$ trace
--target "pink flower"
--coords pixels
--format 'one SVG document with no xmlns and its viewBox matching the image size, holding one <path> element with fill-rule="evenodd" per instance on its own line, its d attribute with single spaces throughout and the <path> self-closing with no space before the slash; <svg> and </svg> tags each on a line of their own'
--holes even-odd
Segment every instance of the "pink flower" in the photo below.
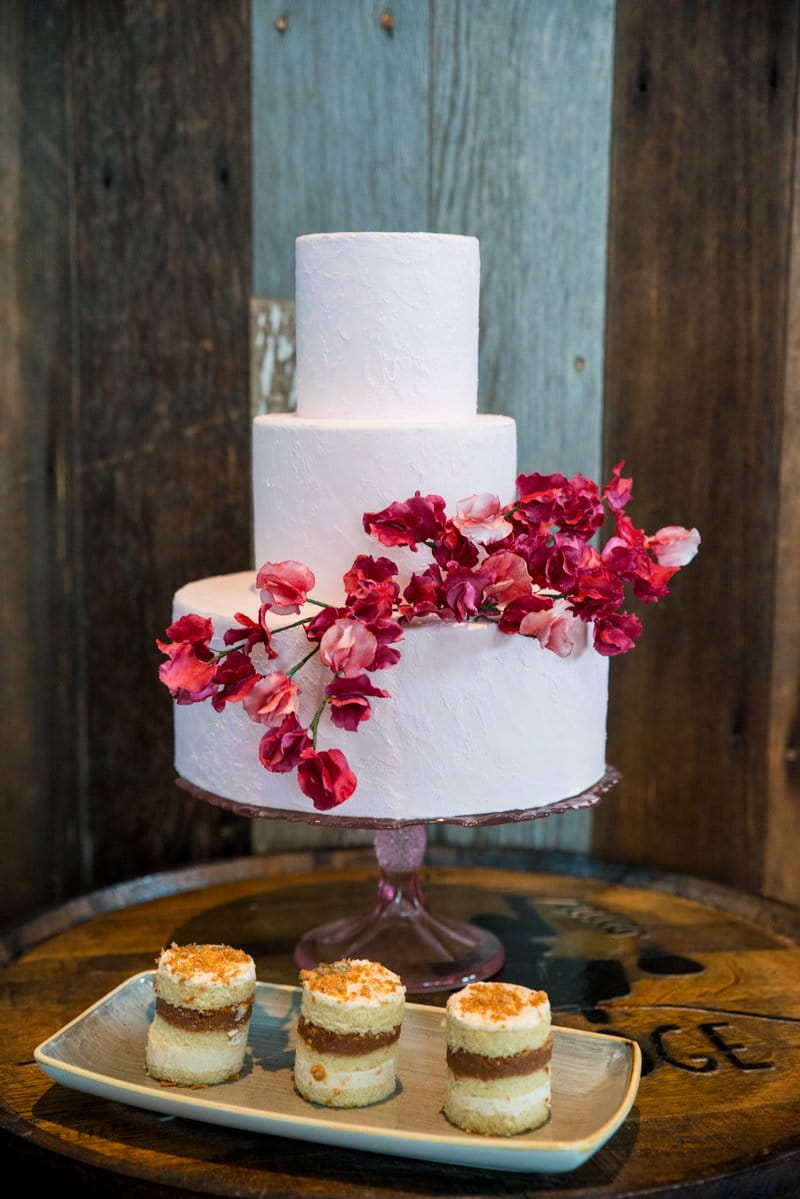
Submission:
<svg viewBox="0 0 800 1199">
<path fill-rule="evenodd" d="M 398 567 L 392 560 L 385 557 L 375 559 L 369 555 L 359 555 L 348 572 L 342 577 L 347 597 L 355 595 L 374 584 L 382 583 L 392 578 L 398 574 Z"/>
<path fill-rule="evenodd" d="M 371 717 L 371 707 L 367 697 L 390 697 L 390 692 L 373 687 L 367 673 L 350 678 L 343 677 L 334 679 L 325 689 L 325 693 L 330 697 L 330 719 L 335 726 L 356 732 L 359 724 Z"/>
<path fill-rule="evenodd" d="M 263 736 L 259 744 L 259 759 L 266 770 L 279 773 L 287 773 L 299 766 L 302 755 L 312 744 L 307 729 L 301 726 L 295 714 L 289 714 L 277 728 L 270 728 Z"/>
<path fill-rule="evenodd" d="M 347 617 L 349 613 L 347 608 L 339 608 L 329 605 L 322 609 L 318 613 L 305 627 L 305 635 L 310 642 L 320 642 L 324 635 L 339 618 Z"/>
<path fill-rule="evenodd" d="M 443 531 L 434 543 L 433 552 L 434 559 L 439 566 L 446 569 L 455 564 L 466 567 L 472 567 L 476 565 L 480 556 L 478 547 L 458 529 L 453 521 L 448 520 Z"/>
<path fill-rule="evenodd" d="M 244 700 L 255 684 L 258 678 L 249 656 L 240 650 L 236 650 L 226 655 L 219 663 L 214 676 L 215 692 L 211 698 L 212 705 L 216 711 L 220 712 L 224 710 L 226 702 L 239 702 Z"/>
<path fill-rule="evenodd" d="M 696 554 L 701 540 L 698 530 L 694 527 L 690 530 L 677 526 L 667 526 L 660 529 L 652 536 L 645 539 L 646 545 L 653 553 L 660 566 L 680 568 L 688 564 Z"/>
<path fill-rule="evenodd" d="M 501 539 L 510 532 L 511 527 L 504 517 L 499 497 L 488 493 L 477 493 L 457 502 L 457 514 L 451 521 L 456 528 L 470 536 L 494 534 Z"/>
<path fill-rule="evenodd" d="M 522 622 L 529 613 L 545 612 L 552 607 L 552 598 L 535 594 L 530 594 L 511 603 L 506 607 L 497 624 L 499 631 L 505 634 L 512 635 L 518 633 Z"/>
<path fill-rule="evenodd" d="M 256 585 L 260 590 L 262 602 L 280 614 L 298 613 L 301 605 L 305 603 L 308 592 L 312 590 L 315 584 L 315 577 L 312 571 L 301 563 L 290 560 L 279 563 L 264 563 L 257 574 Z"/>
<path fill-rule="evenodd" d="M 407 622 L 415 616 L 420 617 L 436 612 L 445 606 L 444 583 L 441 571 L 438 565 L 432 564 L 422 572 L 412 574 L 403 594 L 405 602 L 401 606 L 401 619 Z"/>
<path fill-rule="evenodd" d="M 485 598 L 493 600 L 496 605 L 502 609 L 515 600 L 531 593 L 531 580 L 524 559 L 515 553 L 501 552 L 492 554 L 485 558 L 481 565 L 481 574 L 488 576 L 489 580 L 485 590 Z"/>
<path fill-rule="evenodd" d="M 398 572 L 398 567 L 392 560 L 382 557 L 376 560 L 370 556 L 360 554 L 343 578 L 349 613 L 367 623 L 376 619 L 390 617 L 399 594 L 399 586 L 395 578 Z"/>
<path fill-rule="evenodd" d="M 418 542 L 429 540 L 436 540 L 445 529 L 445 502 L 439 495 L 422 496 L 418 490 L 414 495 L 404 502 L 394 502 L 381 511 L 374 513 L 364 513 L 363 526 L 367 533 L 377 538 L 383 545 L 390 546 L 406 545 L 416 552 Z"/>
<path fill-rule="evenodd" d="M 317 752 L 310 747 L 302 752 L 298 772 L 298 782 L 301 789 L 312 801 L 317 810 L 328 810 L 346 801 L 355 791 L 357 784 L 356 776 L 350 768 L 344 754 L 338 749 Z"/>
<path fill-rule="evenodd" d="M 298 711 L 299 699 L 299 687 L 282 671 L 276 671 L 267 676 L 259 678 L 244 700 L 244 708 L 251 720 L 274 727 L 281 725 L 285 717 Z"/>
<path fill-rule="evenodd" d="M 621 612 L 600 619 L 595 622 L 594 641 L 594 646 L 597 652 L 604 656 L 614 656 L 628 651 L 633 647 L 641 631 L 641 622 L 634 614 Z"/>
<path fill-rule="evenodd" d="M 602 524 L 605 518 L 605 510 L 601 501 L 597 485 L 580 474 L 576 474 L 570 481 L 568 487 L 564 489 L 553 517 L 554 522 L 562 529 L 567 529 L 584 539 L 589 539 Z"/>
<path fill-rule="evenodd" d="M 348 618 L 341 618 L 334 621 L 324 634 L 320 642 L 320 660 L 335 673 L 341 673 L 348 677 L 354 676 L 369 668 L 374 659 L 378 645 L 377 637 L 360 621 Z"/>
<path fill-rule="evenodd" d="M 158 648 L 168 657 L 168 661 L 162 663 L 159 667 L 159 679 L 168 689 L 175 700 L 182 705 L 203 701 L 215 691 L 213 679 L 216 672 L 216 662 L 207 646 L 186 641 L 171 643 L 157 641 Z"/>
<path fill-rule="evenodd" d="M 366 667 L 369 671 L 389 668 L 400 660 L 401 654 L 399 650 L 391 648 L 392 644 L 403 639 L 403 631 L 401 626 L 397 621 L 381 618 L 368 623 L 366 626 L 369 632 L 375 637 L 377 645 L 374 657 Z"/>
<path fill-rule="evenodd" d="M 567 602 L 563 599 L 556 599 L 550 608 L 527 614 L 520 623 L 519 630 L 520 634 L 538 639 L 543 648 L 550 650 L 562 658 L 571 657 L 575 650 L 584 649 L 586 642 L 586 634 L 585 627 L 580 620 L 573 615 Z"/>
</svg>

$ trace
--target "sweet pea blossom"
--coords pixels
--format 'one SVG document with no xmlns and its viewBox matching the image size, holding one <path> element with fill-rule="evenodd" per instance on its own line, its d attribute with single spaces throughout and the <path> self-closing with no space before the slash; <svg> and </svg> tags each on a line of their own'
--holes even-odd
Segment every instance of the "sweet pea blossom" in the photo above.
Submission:
<svg viewBox="0 0 800 1199">
<path fill-rule="evenodd" d="M 532 582 L 524 559 L 515 553 L 499 552 L 488 556 L 481 564 L 481 574 L 488 576 L 489 580 L 484 593 L 485 599 L 491 599 L 501 609 L 522 596 L 530 594 Z"/>
<path fill-rule="evenodd" d="M 694 527 L 690 530 L 679 526 L 664 526 L 653 535 L 645 539 L 646 546 L 651 550 L 660 566 L 680 568 L 689 563 L 696 554 L 701 540 L 698 530 Z"/>
<path fill-rule="evenodd" d="M 171 643 L 157 641 L 158 648 L 167 655 L 168 660 L 159 664 L 159 679 L 168 689 L 175 700 L 181 704 L 200 702 L 214 693 L 215 687 L 213 682 L 216 671 L 216 664 L 213 659 L 205 660 L 198 656 L 196 644 L 188 641 Z M 200 652 L 208 648 L 200 645 Z"/>
<path fill-rule="evenodd" d="M 289 714 L 277 728 L 270 728 L 263 736 L 259 744 L 259 760 L 266 770 L 277 773 L 288 773 L 299 766 L 302 754 L 312 745 L 307 729 L 302 726 L 294 714 Z"/>
<path fill-rule="evenodd" d="M 290 560 L 279 563 L 268 562 L 262 565 L 257 574 L 256 585 L 260 590 L 262 603 L 266 604 L 279 614 L 287 614 L 298 613 L 301 605 L 305 603 L 308 594 L 315 586 L 315 576 L 309 568 L 298 562 Z"/>
<path fill-rule="evenodd" d="M 356 776 L 350 768 L 345 755 L 338 749 L 318 751 L 308 748 L 302 752 L 298 770 L 298 782 L 301 789 L 312 800 L 316 810 L 328 810 L 346 801 L 355 791 L 357 783 Z"/>
<path fill-rule="evenodd" d="M 356 731 L 360 723 L 371 717 L 371 706 L 367 697 L 377 697 L 390 698 L 390 692 L 374 687 L 366 673 L 350 678 L 344 677 L 335 678 L 324 690 L 329 699 L 329 707 L 330 719 L 335 726 L 352 731 Z"/>
<path fill-rule="evenodd" d="M 544 649 L 550 650 L 562 658 L 579 655 L 587 644 L 586 627 L 572 612 L 566 600 L 556 598 L 551 607 L 525 615 L 519 626 L 519 634 L 537 639 Z"/>
<path fill-rule="evenodd" d="M 286 716 L 297 712 L 299 701 L 299 687 L 282 671 L 275 671 L 257 681 L 245 698 L 243 706 L 252 721 L 276 727 L 281 724 Z"/>
<path fill-rule="evenodd" d="M 499 497 L 490 493 L 476 493 L 457 502 L 457 514 L 452 519 L 453 525 L 463 533 L 470 537 L 494 535 L 498 538 L 502 538 L 510 534 L 512 526 L 505 520 Z"/>
<path fill-rule="evenodd" d="M 377 637 L 360 621 L 348 618 L 341 618 L 334 621 L 321 638 L 320 645 L 320 660 L 335 673 L 340 673 L 348 677 L 360 674 L 364 670 L 369 668 L 374 659 L 378 645 Z"/>
</svg>

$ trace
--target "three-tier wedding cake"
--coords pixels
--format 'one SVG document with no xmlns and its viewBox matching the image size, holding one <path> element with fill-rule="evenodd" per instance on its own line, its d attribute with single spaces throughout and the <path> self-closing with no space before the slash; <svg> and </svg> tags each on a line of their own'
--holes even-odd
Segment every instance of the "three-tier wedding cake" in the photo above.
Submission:
<svg viewBox="0 0 800 1199">
<path fill-rule="evenodd" d="M 192 614 L 213 621 L 212 651 L 223 648 L 223 633 L 247 616 L 257 626 L 262 599 L 255 572 L 263 564 L 301 563 L 314 573 L 314 586 L 297 610 L 261 611 L 266 628 L 287 630 L 262 644 L 262 673 L 289 671 L 304 658 L 298 716 L 308 729 L 337 664 L 313 655 L 304 620 L 344 601 L 343 577 L 358 556 L 387 553 L 366 530 L 362 516 L 413 496 L 444 498 L 448 513 L 470 497 L 496 496 L 504 506 L 514 500 L 517 471 L 515 422 L 508 417 L 477 413 L 479 246 L 475 238 L 432 234 L 347 233 L 303 236 L 296 243 L 297 413 L 255 417 L 252 446 L 255 570 L 190 582 L 174 596 L 173 622 Z M 608 658 L 593 648 L 591 621 L 575 621 L 568 655 L 551 652 L 535 637 L 506 636 L 493 620 L 460 620 L 453 600 L 455 618 L 434 613 L 403 626 L 399 662 L 371 675 L 371 683 L 391 695 L 373 700 L 371 719 L 360 719 L 353 733 L 334 726 L 328 707 L 313 726 L 317 746 L 343 749 L 358 784 L 345 801 L 327 812 L 330 819 L 417 821 L 537 807 L 578 795 L 600 780 L 605 771 Z M 181 779 L 204 793 L 254 809 L 315 813 L 291 770 L 266 769 L 258 750 L 266 729 L 242 703 L 177 702 L 175 706 L 175 767 Z M 433 559 L 425 537 L 413 549 L 399 540 L 389 555 L 398 565 L 400 590 Z"/>
</svg>

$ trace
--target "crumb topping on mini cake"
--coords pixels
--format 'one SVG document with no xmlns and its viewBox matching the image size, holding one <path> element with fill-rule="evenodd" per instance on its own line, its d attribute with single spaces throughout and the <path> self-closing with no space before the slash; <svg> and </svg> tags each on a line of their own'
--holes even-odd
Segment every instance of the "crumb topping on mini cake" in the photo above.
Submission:
<svg viewBox="0 0 800 1199">
<path fill-rule="evenodd" d="M 163 950 L 157 961 L 157 966 L 179 980 L 185 982 L 190 980 L 201 985 L 225 984 L 250 978 L 255 979 L 255 968 L 253 960 L 246 952 L 224 944 L 191 944 L 180 946 L 173 942 L 169 948 Z"/>
<path fill-rule="evenodd" d="M 361 959 L 342 959 L 336 962 L 323 964 L 312 970 L 300 970 L 300 979 L 304 987 L 337 1003 L 344 1004 L 359 1001 L 369 1003 L 382 1003 L 397 999 L 404 991 L 400 977 L 379 963 Z"/>
<path fill-rule="evenodd" d="M 461 991 L 449 997 L 447 1004 L 447 1013 L 453 1018 L 471 1025 L 481 1025 L 498 1028 L 533 1026 L 549 1020 L 550 1010 L 548 997 L 545 992 L 530 989 L 518 984 L 494 982 L 479 982 L 470 984 Z"/>
</svg>

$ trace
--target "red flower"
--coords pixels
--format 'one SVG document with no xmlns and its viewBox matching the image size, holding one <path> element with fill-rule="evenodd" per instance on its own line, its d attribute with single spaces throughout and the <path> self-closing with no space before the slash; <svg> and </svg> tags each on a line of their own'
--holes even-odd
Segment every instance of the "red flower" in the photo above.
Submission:
<svg viewBox="0 0 800 1199">
<path fill-rule="evenodd" d="M 621 478 L 621 471 L 624 465 L 624 459 L 613 467 L 612 471 L 613 479 L 603 488 L 603 495 L 606 499 L 611 510 L 615 513 L 621 513 L 632 497 L 632 478 Z"/>
<path fill-rule="evenodd" d="M 216 662 L 207 646 L 186 641 L 171 643 L 156 641 L 158 648 L 168 656 L 168 660 L 159 666 L 159 679 L 168 689 L 175 700 L 180 704 L 188 704 L 203 701 L 215 692 L 214 677 L 216 670 Z"/>
<path fill-rule="evenodd" d="M 259 644 L 264 644 L 267 655 L 270 659 L 278 658 L 278 653 L 272 648 L 271 639 L 271 633 L 266 623 L 266 615 L 269 610 L 269 605 L 263 604 L 259 607 L 258 622 L 254 621 L 244 613 L 234 613 L 235 618 L 242 627 L 229 628 L 223 635 L 223 640 L 226 645 L 231 645 L 244 640 L 243 651 L 248 654 Z"/>
<path fill-rule="evenodd" d="M 348 608 L 339 608 L 329 605 L 321 610 L 304 628 L 305 634 L 308 640 L 314 642 L 319 642 L 325 634 L 338 619 L 349 617 Z"/>
<path fill-rule="evenodd" d="M 526 521 L 532 526 L 541 524 L 550 525 L 564 490 L 569 484 L 565 476 L 560 474 L 543 475 L 534 473 L 530 475 L 519 475 L 516 481 L 519 503 L 517 511 L 522 513 Z"/>
<path fill-rule="evenodd" d="M 239 702 L 245 699 L 255 684 L 258 678 L 248 655 L 241 651 L 237 650 L 228 654 L 219 663 L 214 675 L 214 683 L 217 689 L 211 698 L 212 705 L 217 712 L 223 711 L 226 702 Z"/>
<path fill-rule="evenodd" d="M 444 569 L 454 564 L 466 567 L 474 567 L 479 561 L 479 552 L 477 546 L 457 528 L 453 522 L 448 520 L 442 533 L 434 544 L 433 553 L 434 558 L 438 565 Z"/>
<path fill-rule="evenodd" d="M 260 589 L 262 602 L 281 614 L 298 613 L 301 605 L 305 603 L 308 594 L 315 586 L 315 576 L 309 568 L 298 562 L 290 560 L 279 563 L 265 563 L 257 573 L 256 586 Z"/>
<path fill-rule="evenodd" d="M 515 553 L 500 552 L 487 556 L 481 564 L 481 574 L 488 576 L 489 581 L 485 590 L 485 598 L 490 599 L 501 609 L 517 599 L 531 593 L 531 580 L 524 559 Z"/>
<path fill-rule="evenodd" d="M 575 589 L 582 572 L 590 561 L 590 548 L 579 538 L 564 534 L 557 534 L 547 556 L 545 567 L 545 576 L 547 584 L 552 589 L 566 594 Z"/>
<path fill-rule="evenodd" d="M 413 496 L 404 502 L 394 502 L 379 512 L 363 514 L 363 527 L 367 533 L 377 538 L 383 545 L 390 546 L 408 545 L 415 552 L 419 541 L 435 540 L 443 533 L 445 526 L 445 503 L 441 496 L 434 495 L 422 496 L 418 490 Z"/>
<path fill-rule="evenodd" d="M 295 714 L 289 714 L 277 728 L 270 728 L 262 737 L 259 744 L 259 758 L 264 768 L 271 772 L 286 773 L 298 767 L 303 753 L 311 746 L 311 740 L 306 729 L 300 724 Z"/>
<path fill-rule="evenodd" d="M 398 567 L 392 560 L 382 556 L 376 560 L 371 555 L 359 555 L 348 572 L 343 577 L 343 582 L 348 599 L 370 590 L 373 585 L 383 583 L 391 579 L 398 574 Z"/>
<path fill-rule="evenodd" d="M 357 783 L 356 776 L 350 768 L 344 754 L 338 749 L 317 752 L 307 747 L 302 753 L 298 771 L 298 782 L 301 789 L 312 801 L 317 810 L 328 810 L 346 801 L 355 791 Z"/>
<path fill-rule="evenodd" d="M 361 621 L 349 618 L 341 618 L 334 621 L 323 635 L 320 644 L 320 660 L 335 673 L 341 673 L 349 677 L 359 674 L 373 663 L 378 645 L 377 638 Z"/>
<path fill-rule="evenodd" d="M 528 614 L 548 611 L 552 606 L 552 598 L 545 596 L 533 594 L 521 598 L 511 603 L 506 607 L 499 620 L 497 626 L 500 632 L 510 635 L 518 633 L 522 622 Z"/>
<path fill-rule="evenodd" d="M 367 664 L 366 669 L 371 670 L 387 669 L 400 660 L 401 654 L 399 650 L 394 649 L 390 646 L 403 638 L 403 632 L 399 623 L 393 620 L 379 619 L 366 624 L 367 629 L 375 638 L 377 644 L 375 654 L 371 663 Z"/>
<path fill-rule="evenodd" d="M 203 644 L 207 646 L 214 634 L 213 623 L 210 619 L 202 617 L 196 614 L 186 614 L 170 625 L 165 631 L 165 635 L 171 642 L 185 643 L 198 645 Z"/>
<path fill-rule="evenodd" d="M 244 708 L 251 720 L 275 727 L 281 725 L 286 716 L 297 712 L 299 700 L 299 687 L 282 671 L 276 671 L 265 677 L 260 677 L 244 700 Z"/>
<path fill-rule="evenodd" d="M 554 514 L 554 522 L 561 529 L 567 529 L 587 541 L 602 524 L 605 518 L 605 510 L 601 501 L 597 485 L 580 474 L 576 474 L 570 481 L 568 487 L 564 489 Z"/>
<path fill-rule="evenodd" d="M 621 612 L 600 619 L 595 622 L 594 645 L 597 652 L 604 656 L 613 656 L 626 652 L 632 648 L 641 632 L 641 624 L 639 620 L 634 614 Z"/>
<path fill-rule="evenodd" d="M 325 693 L 330 697 L 330 717 L 333 725 L 355 732 L 359 724 L 371 717 L 371 707 L 367 697 L 390 697 L 390 692 L 373 687 L 367 674 L 363 674 L 350 678 L 343 677 L 334 679 L 325 689 Z"/>
<path fill-rule="evenodd" d="M 403 593 L 404 598 L 407 602 L 401 605 L 401 620 L 408 621 L 415 616 L 420 617 L 437 612 L 445 606 L 444 581 L 439 565 L 431 564 L 424 572 L 412 574 L 410 580 Z"/>
</svg>

